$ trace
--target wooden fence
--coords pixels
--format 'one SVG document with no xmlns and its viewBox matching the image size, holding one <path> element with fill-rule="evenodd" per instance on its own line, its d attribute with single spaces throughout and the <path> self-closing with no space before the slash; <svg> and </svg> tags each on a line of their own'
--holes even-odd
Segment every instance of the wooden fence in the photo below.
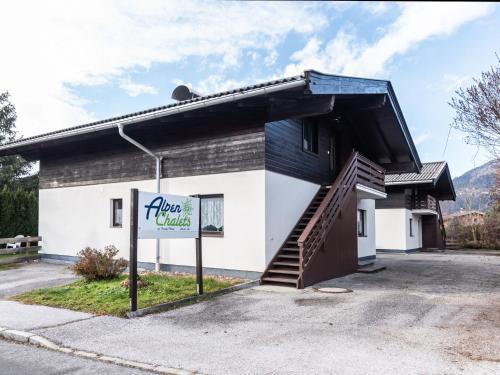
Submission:
<svg viewBox="0 0 500 375">
<path fill-rule="evenodd" d="M 35 237 L 4 238 L 0 238 L 0 265 L 5 264 L 18 263 L 33 260 L 39 259 L 41 255 L 37 252 L 41 249 L 41 247 L 38 242 L 42 241 L 42 237 L 39 236 Z M 12 247 L 7 247 L 6 248 L 7 244 L 20 244 L 20 247 L 10 248 Z"/>
</svg>

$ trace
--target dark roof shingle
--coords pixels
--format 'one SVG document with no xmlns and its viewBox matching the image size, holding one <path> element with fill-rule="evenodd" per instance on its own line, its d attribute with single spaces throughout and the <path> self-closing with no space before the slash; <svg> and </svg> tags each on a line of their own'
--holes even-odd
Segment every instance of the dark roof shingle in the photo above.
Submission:
<svg viewBox="0 0 500 375">
<path fill-rule="evenodd" d="M 235 89 L 198 97 L 188 100 L 175 102 L 170 104 L 123 115 L 114 117 L 85 124 L 79 125 L 34 136 L 20 139 L 1 145 L 0 146 L 9 146 L 35 139 L 54 135 L 71 131 L 122 120 L 133 117 L 151 113 L 175 107 L 182 106 L 186 104 L 203 101 L 233 94 L 241 93 L 269 86 L 277 85 L 294 81 L 304 80 L 305 76 L 303 75 L 299 75 L 297 76 L 289 77 L 256 84 Z"/>
<path fill-rule="evenodd" d="M 411 173 L 389 174 L 385 174 L 385 181 L 386 185 L 414 184 L 425 183 L 434 183 L 439 177 L 448 164 L 443 161 L 439 162 L 431 162 L 422 164 L 422 168 L 420 173 Z"/>
</svg>

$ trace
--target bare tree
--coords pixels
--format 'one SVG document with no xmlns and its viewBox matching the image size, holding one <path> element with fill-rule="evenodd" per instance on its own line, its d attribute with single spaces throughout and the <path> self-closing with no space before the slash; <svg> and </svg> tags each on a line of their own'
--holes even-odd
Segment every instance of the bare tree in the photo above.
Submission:
<svg viewBox="0 0 500 375">
<path fill-rule="evenodd" d="M 500 59 L 497 54 L 497 64 L 493 66 L 487 71 L 482 73 L 480 79 L 474 79 L 472 85 L 468 88 L 455 91 L 455 95 L 449 104 L 456 112 L 453 122 L 453 127 L 466 133 L 466 143 L 486 148 L 497 159 L 500 155 Z"/>
</svg>

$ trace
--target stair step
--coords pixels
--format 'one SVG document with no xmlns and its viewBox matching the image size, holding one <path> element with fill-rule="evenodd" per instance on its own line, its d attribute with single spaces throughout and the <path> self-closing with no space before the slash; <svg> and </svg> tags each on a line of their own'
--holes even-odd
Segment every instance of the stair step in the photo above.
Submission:
<svg viewBox="0 0 500 375">
<path fill-rule="evenodd" d="M 295 278 L 276 277 L 266 277 L 262 278 L 263 281 L 280 283 L 284 283 L 289 284 L 296 285 L 297 281 Z"/>
<path fill-rule="evenodd" d="M 299 275 L 299 271 L 297 270 L 279 269 L 270 269 L 269 268 L 268 273 L 272 273 L 290 275 Z"/>
<path fill-rule="evenodd" d="M 286 243 L 287 247 L 292 247 L 296 248 L 294 247 L 298 248 L 298 244 L 297 241 L 287 241 Z"/>
<path fill-rule="evenodd" d="M 297 252 L 299 251 L 299 248 L 297 247 L 284 247 L 280 250 L 286 251 L 290 251 Z"/>
<path fill-rule="evenodd" d="M 278 257 L 281 258 L 292 259 L 296 259 L 298 260 L 300 258 L 299 255 L 295 255 L 283 254 L 279 254 Z"/>
<path fill-rule="evenodd" d="M 295 267 L 299 267 L 299 262 L 283 261 L 276 261 L 272 263 L 274 264 L 272 265 L 277 266 L 282 266 Z"/>
</svg>

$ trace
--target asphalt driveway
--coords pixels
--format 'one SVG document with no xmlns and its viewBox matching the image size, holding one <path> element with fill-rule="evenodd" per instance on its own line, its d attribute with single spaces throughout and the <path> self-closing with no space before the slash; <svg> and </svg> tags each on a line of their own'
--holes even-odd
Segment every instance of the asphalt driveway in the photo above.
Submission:
<svg viewBox="0 0 500 375">
<path fill-rule="evenodd" d="M 19 268 L 8 269 L 0 271 L 0 300 L 10 296 L 25 292 L 34 289 L 66 284 L 76 279 L 76 278 L 67 265 L 53 264 L 41 262 L 33 262 L 31 263 L 18 264 Z"/>
<path fill-rule="evenodd" d="M 374 274 L 356 274 L 327 282 L 320 285 L 351 288 L 354 292 L 345 294 L 320 293 L 311 288 L 304 290 L 264 286 L 239 291 L 201 303 L 161 314 L 128 320 L 111 317 L 95 317 L 34 331 L 66 346 L 143 362 L 209 374 L 359 374 L 372 373 L 441 374 L 500 374 L 500 256 L 433 254 L 418 253 L 409 255 L 380 255 L 379 261 L 387 265 L 387 270 Z"/>
</svg>

